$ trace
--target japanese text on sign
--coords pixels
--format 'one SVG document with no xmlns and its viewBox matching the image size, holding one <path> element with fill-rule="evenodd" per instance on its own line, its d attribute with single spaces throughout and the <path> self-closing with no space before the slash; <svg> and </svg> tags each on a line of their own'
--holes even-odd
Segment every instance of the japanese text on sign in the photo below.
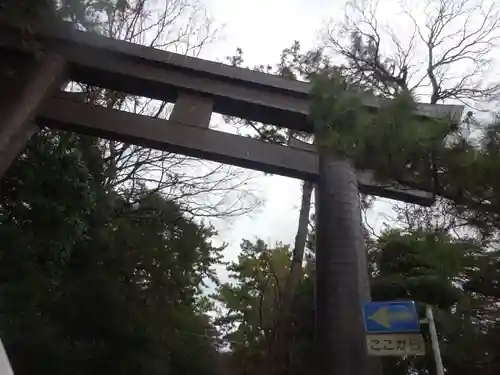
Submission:
<svg viewBox="0 0 500 375">
<path fill-rule="evenodd" d="M 379 356 L 396 356 L 419 355 L 425 355 L 425 343 L 421 334 L 380 334 L 378 335 L 366 335 L 368 355 Z"/>
</svg>

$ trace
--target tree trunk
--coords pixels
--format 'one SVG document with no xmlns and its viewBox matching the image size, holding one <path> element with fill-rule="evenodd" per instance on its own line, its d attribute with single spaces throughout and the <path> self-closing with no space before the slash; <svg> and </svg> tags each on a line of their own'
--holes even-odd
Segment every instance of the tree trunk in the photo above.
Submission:
<svg viewBox="0 0 500 375">
<path fill-rule="evenodd" d="M 282 300 L 278 322 L 276 336 L 275 361 L 275 374 L 280 375 L 286 374 L 289 366 L 289 342 L 292 311 L 295 293 L 302 274 L 302 264 L 307 237 L 310 211 L 311 199 L 313 188 L 313 183 L 304 180 L 299 218 L 298 229 L 296 234 L 289 275 L 286 282 L 285 289 L 282 296 Z"/>
</svg>

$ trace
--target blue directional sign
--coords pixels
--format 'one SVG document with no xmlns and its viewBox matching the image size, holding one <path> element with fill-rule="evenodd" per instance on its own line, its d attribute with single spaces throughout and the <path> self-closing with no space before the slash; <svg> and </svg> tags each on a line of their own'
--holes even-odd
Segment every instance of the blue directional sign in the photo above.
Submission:
<svg viewBox="0 0 500 375">
<path fill-rule="evenodd" d="M 363 308 L 365 328 L 367 333 L 395 333 L 416 332 L 420 331 L 419 319 L 416 310 L 415 305 L 413 301 L 389 301 L 387 302 L 374 302 L 366 303 Z"/>
</svg>

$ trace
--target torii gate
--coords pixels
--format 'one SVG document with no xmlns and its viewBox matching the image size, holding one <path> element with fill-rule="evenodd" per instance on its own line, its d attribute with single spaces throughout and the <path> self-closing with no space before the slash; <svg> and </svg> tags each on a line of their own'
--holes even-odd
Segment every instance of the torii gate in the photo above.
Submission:
<svg viewBox="0 0 500 375">
<path fill-rule="evenodd" d="M 212 112 L 239 117 L 313 134 L 313 127 L 307 118 L 310 104 L 309 83 L 287 80 L 280 77 L 162 51 L 75 30 L 68 25 L 45 26 L 36 30 L 35 35 L 45 49 L 43 56 L 31 68 L 28 74 L 15 83 L 15 92 L 0 85 L 0 93 L 5 94 L 0 103 L 0 177 L 25 146 L 28 138 L 38 130 L 37 125 L 66 130 L 183 154 L 256 170 L 312 181 L 317 184 L 317 271 L 316 312 L 317 372 L 332 374 L 334 369 L 343 369 L 334 375 L 376 374 L 377 370 L 367 355 L 361 305 L 370 298 L 359 198 L 359 192 L 425 205 L 433 204 L 434 194 L 425 191 L 413 190 L 392 183 L 382 184 L 375 181 L 369 171 L 353 171 L 348 162 L 336 160 L 330 155 L 320 155 L 310 144 L 297 147 L 271 144 L 258 140 L 208 129 Z M 98 107 L 73 100 L 58 89 L 67 79 L 127 93 L 175 103 L 171 117 L 167 120 Z M 33 52 L 23 48 L 22 35 L 16 27 L 4 25 L 0 27 L 0 56 L 22 56 L 23 61 L 29 60 Z M 455 123 L 460 122 L 463 106 L 418 104 L 417 115 L 427 117 L 447 117 Z M 364 104 L 375 109 L 385 104 L 379 97 L 365 97 Z M 351 271 L 347 278 L 341 279 L 337 271 L 346 267 Z"/>
</svg>

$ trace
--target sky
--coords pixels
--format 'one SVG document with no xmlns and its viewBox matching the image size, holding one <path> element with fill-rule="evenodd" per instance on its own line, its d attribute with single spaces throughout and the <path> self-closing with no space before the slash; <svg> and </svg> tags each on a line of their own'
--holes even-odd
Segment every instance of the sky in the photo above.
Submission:
<svg viewBox="0 0 500 375">
<path fill-rule="evenodd" d="M 272 64 L 278 62 L 281 51 L 292 44 L 294 40 L 300 41 L 305 51 L 319 43 L 319 31 L 332 14 L 342 14 L 345 1 L 309 0 L 206 0 L 207 9 L 216 22 L 224 25 L 217 41 L 203 50 L 200 57 L 220 61 L 226 56 L 233 55 L 237 47 L 243 48 L 244 64 L 250 66 L 261 64 Z M 280 241 L 286 244 L 293 244 L 298 224 L 299 207 L 301 196 L 301 181 L 280 176 L 264 176 L 259 173 L 254 173 L 253 183 L 259 187 L 261 197 L 264 201 L 263 205 L 252 213 L 223 222 L 216 222 L 219 231 L 218 242 L 226 242 L 228 246 L 224 253 L 226 260 L 236 260 L 242 239 L 254 240 L 259 237 L 271 246 Z M 380 229 L 386 215 L 391 215 L 391 202 L 382 199 L 368 215 L 368 220 L 371 226 Z M 227 280 L 227 274 L 222 266 L 218 270 L 221 280 Z"/>
<path fill-rule="evenodd" d="M 215 40 L 203 48 L 199 57 L 211 60 L 225 62 L 225 57 L 234 55 L 237 48 L 243 48 L 244 67 L 262 64 L 276 64 L 283 49 L 290 46 L 295 40 L 299 41 L 304 51 L 322 44 L 321 32 L 330 20 L 344 20 L 346 0 L 199 0 L 204 4 L 209 15 L 220 29 Z M 293 244 L 298 222 L 299 207 L 301 195 L 301 181 L 278 176 L 264 176 L 260 173 L 248 171 L 254 176 L 252 184 L 259 187 L 259 196 L 264 202 L 261 207 L 249 214 L 223 221 L 214 222 L 220 233 L 215 242 L 229 244 L 224 253 L 226 260 L 236 261 L 242 239 L 254 240 L 259 237 L 272 247 L 277 242 Z M 386 31 L 388 26 L 401 41 L 409 41 L 414 30 L 410 19 L 405 16 L 398 5 L 404 2 L 414 18 L 423 24 L 423 0 L 378 0 L 377 21 Z M 394 202 L 379 198 L 366 217 L 367 223 L 377 232 L 384 228 L 384 223 L 389 221 L 394 226 L 392 206 Z M 425 49 L 416 49 L 411 58 L 412 63 L 425 69 Z M 447 77 L 460 77 L 471 68 L 464 62 L 447 72 Z M 236 129 L 228 127 L 218 116 L 213 116 L 211 124 L 219 130 L 235 133 Z M 227 273 L 223 267 L 219 267 L 217 272 L 223 281 L 227 281 Z M 469 12 L 464 12 L 463 17 L 472 17 L 476 7 Z M 420 101 L 428 101 L 425 95 L 420 93 Z M 470 4 L 479 1 L 489 2 L 495 0 L 470 0 Z M 498 69 L 489 69 L 488 74 L 498 73 Z M 460 19 L 457 19 L 458 27 L 457 31 L 463 26 Z M 454 42 L 450 38 L 447 43 Z M 350 0 L 360 2 L 363 0 Z"/>
<path fill-rule="evenodd" d="M 212 59 L 220 58 L 220 50 L 231 54 L 237 46 L 243 48 L 246 62 L 250 65 L 262 63 L 272 63 L 277 61 L 282 49 L 289 46 L 295 40 L 299 40 L 305 48 L 312 47 L 316 41 L 316 34 L 320 27 L 322 22 L 333 13 L 343 8 L 343 1 L 311 0 L 254 0 L 250 1 L 236 0 L 206 0 L 207 9 L 216 21 L 224 25 L 219 42 L 214 46 L 209 47 L 206 56 Z"/>
</svg>

